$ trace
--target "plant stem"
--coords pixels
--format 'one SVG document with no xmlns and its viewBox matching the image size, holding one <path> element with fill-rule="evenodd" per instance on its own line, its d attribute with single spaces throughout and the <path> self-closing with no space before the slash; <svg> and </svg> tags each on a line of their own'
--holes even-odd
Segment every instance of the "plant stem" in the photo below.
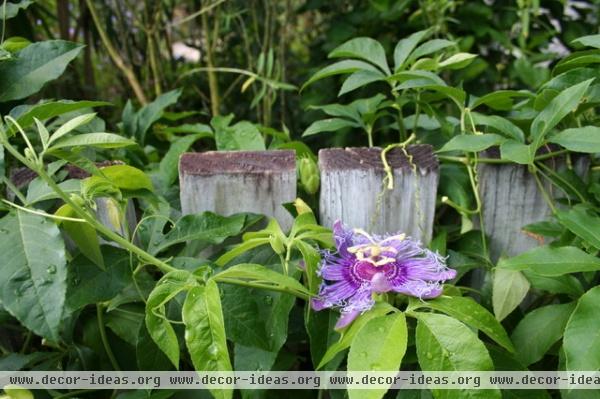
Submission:
<svg viewBox="0 0 600 399">
<path fill-rule="evenodd" d="M 211 103 L 211 110 L 212 116 L 219 116 L 220 103 L 219 90 L 216 74 L 213 68 L 214 68 L 212 45 L 211 35 L 209 30 L 207 14 L 203 13 L 201 17 L 203 33 L 206 46 L 206 56 L 207 70 Z"/>
<path fill-rule="evenodd" d="M 310 299 L 309 296 L 303 293 L 283 287 L 271 285 L 255 283 L 234 279 L 223 277 L 216 276 L 212 278 L 216 282 L 224 283 L 242 286 L 250 288 L 264 289 L 278 292 L 287 293 L 295 296 L 301 299 L 308 300 Z"/>
<path fill-rule="evenodd" d="M 366 131 L 368 138 L 368 144 L 369 148 L 373 147 L 372 127 L 373 126 L 369 126 Z"/>
<path fill-rule="evenodd" d="M 537 169 L 534 165 L 534 167 L 531 173 L 534 177 L 537 185 L 544 198 L 547 203 L 553 214 L 556 214 L 557 210 L 552 201 L 552 200 L 544 187 L 538 175 Z"/>
<path fill-rule="evenodd" d="M 22 348 L 21 347 L 20 353 L 23 354 L 28 350 L 30 344 L 33 337 L 33 335 L 31 331 L 28 331 Z"/>
<path fill-rule="evenodd" d="M 99 232 L 107 238 L 119 244 L 123 248 L 137 255 L 143 260 L 158 267 L 164 273 L 179 270 L 169 265 L 128 241 L 102 224 L 98 220 L 70 198 L 46 172 L 43 168 L 31 163 L 25 158 L 10 144 L 6 141 L 2 140 L 5 148 L 22 163 L 37 173 L 41 179 L 45 181 L 48 185 L 66 204 L 70 205 L 75 212 Z"/>
<path fill-rule="evenodd" d="M 113 45 L 102 25 L 92 0 L 86 0 L 86 3 L 102 42 L 114 64 L 119 68 L 132 88 L 137 99 L 142 105 L 146 105 L 148 102 L 140 83 L 132 69 L 127 66 Z"/>
<path fill-rule="evenodd" d="M 479 224 L 481 235 L 482 246 L 483 252 L 485 257 L 489 257 L 487 245 L 483 215 L 482 204 L 479 193 L 478 183 L 476 173 L 476 166 L 478 162 L 476 154 L 472 161 L 469 157 L 469 163 L 466 165 L 476 204 L 476 209 L 478 214 L 479 220 Z"/>
<path fill-rule="evenodd" d="M 113 367 L 117 371 L 121 371 L 121 370 L 109 344 L 106 333 L 103 316 L 103 310 L 101 305 L 97 303 L 96 307 L 97 315 L 97 319 L 100 336 L 102 342 L 106 353 Z"/>
</svg>

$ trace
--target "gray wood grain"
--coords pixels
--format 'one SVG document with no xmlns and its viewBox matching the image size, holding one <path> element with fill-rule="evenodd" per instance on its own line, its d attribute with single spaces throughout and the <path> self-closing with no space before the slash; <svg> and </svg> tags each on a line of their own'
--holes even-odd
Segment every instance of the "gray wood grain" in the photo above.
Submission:
<svg viewBox="0 0 600 399">
<path fill-rule="evenodd" d="M 393 168 L 394 184 L 392 191 L 383 188 L 384 171 L 380 148 L 337 148 L 320 150 L 319 155 L 319 163 L 321 175 L 320 220 L 323 225 L 330 228 L 337 219 L 354 228 L 361 228 L 378 234 L 402 232 L 426 243 L 431 239 L 439 174 L 438 162 L 430 145 L 416 145 L 408 147 L 407 151 L 417 168 L 415 173 L 409 160 L 399 148 L 388 152 L 387 160 Z"/>
<path fill-rule="evenodd" d="M 296 164 L 294 151 L 232 151 L 193 153 L 182 154 L 179 165 L 181 212 L 186 214 L 210 211 L 224 215 L 229 215 L 241 212 L 250 212 L 263 214 L 276 218 L 284 230 L 289 229 L 293 220 L 286 210 L 282 207 L 283 203 L 292 202 L 296 197 Z"/>
<path fill-rule="evenodd" d="M 479 186 L 482 203 L 482 211 L 485 231 L 488 237 L 488 243 L 491 261 L 495 262 L 502 256 L 514 256 L 543 244 L 540 238 L 529 235 L 521 229 L 528 224 L 547 220 L 551 215 L 551 211 L 537 185 L 534 176 L 530 173 L 525 165 L 507 164 L 482 164 L 478 164 L 478 174 Z M 583 176 L 590 161 L 587 157 L 579 157 L 575 159 L 574 168 L 578 175 Z M 554 198 L 564 196 L 562 192 L 540 176 L 546 191 Z M 546 165 L 556 170 L 565 169 L 564 159 L 557 158 L 552 160 L 546 161 Z"/>
</svg>

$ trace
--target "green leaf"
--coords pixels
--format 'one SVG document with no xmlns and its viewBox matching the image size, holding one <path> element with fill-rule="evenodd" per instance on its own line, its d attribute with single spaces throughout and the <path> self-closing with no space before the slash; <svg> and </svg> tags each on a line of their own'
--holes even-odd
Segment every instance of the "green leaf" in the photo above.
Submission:
<svg viewBox="0 0 600 399">
<path fill-rule="evenodd" d="M 185 341 L 196 371 L 232 371 L 227 345 L 223 315 L 221 307 L 219 288 L 213 280 L 209 280 L 205 286 L 195 287 L 189 290 L 182 311 L 182 316 L 185 327 Z M 220 399 L 233 398 L 233 389 L 210 390 L 214 397 Z"/>
<path fill-rule="evenodd" d="M 422 85 L 415 85 L 414 88 L 420 88 L 426 90 L 431 90 L 436 92 L 452 100 L 456 104 L 458 108 L 463 109 L 466 97 L 466 93 L 462 90 L 458 88 L 452 87 L 445 85 L 429 85 L 426 84 Z"/>
<path fill-rule="evenodd" d="M 91 133 L 87 134 L 83 134 L 69 137 L 57 141 L 49 150 L 50 151 L 58 149 L 76 147 L 91 147 L 111 149 L 112 148 L 117 148 L 135 145 L 135 142 L 122 136 L 111 133 Z"/>
<path fill-rule="evenodd" d="M 461 134 L 456 136 L 455 136 L 444 145 L 438 152 L 458 151 L 457 150 L 468 152 L 477 152 L 482 151 L 490 147 L 499 145 L 505 141 L 506 139 L 501 136 L 494 134 L 479 134 L 475 135 Z"/>
<path fill-rule="evenodd" d="M 470 64 L 477 56 L 476 54 L 464 53 L 465 52 L 460 52 L 453 55 L 438 64 L 440 68 L 457 69 L 464 68 Z"/>
<path fill-rule="evenodd" d="M 534 119 L 531 126 L 531 138 L 534 145 L 531 149 L 530 159 L 534 158 L 536 149 L 541 145 L 546 134 L 558 124 L 566 115 L 575 110 L 593 80 L 594 79 L 590 79 L 566 89 L 556 96 Z"/>
<path fill-rule="evenodd" d="M 182 137 L 172 141 L 166 154 L 164 155 L 159 164 L 159 171 L 162 182 L 165 186 L 171 186 L 178 179 L 178 169 L 179 159 L 182 154 L 188 150 L 193 143 L 202 138 L 207 136 L 203 134 L 195 134 Z"/>
<path fill-rule="evenodd" d="M 2 265 L 2 279 L 0 279 L 0 290 L 2 306 L 25 326 L 36 334 L 54 342 L 58 342 L 67 286 L 66 279 L 67 275 L 65 247 L 56 224 L 42 217 L 21 211 L 9 214 L 0 219 L 0 253 L 4 254 Z"/>
<path fill-rule="evenodd" d="M 397 310 L 388 303 L 386 302 L 377 302 L 373 308 L 357 317 L 349 326 L 345 328 L 339 340 L 328 348 L 317 366 L 317 370 L 323 368 L 337 356 L 342 351 L 350 347 L 355 337 L 362 328 L 371 320 Z"/>
<path fill-rule="evenodd" d="M 376 73 L 379 72 L 379 69 L 369 63 L 363 61 L 355 60 L 342 60 L 323 68 L 317 72 L 302 86 L 301 91 L 309 85 L 319 80 L 335 75 L 352 73 L 361 70 L 368 70 Z"/>
<path fill-rule="evenodd" d="M 5 385 L 3 388 L 4 392 L 8 397 L 10 399 L 34 399 L 34 396 L 30 390 L 21 387 L 17 385 Z"/>
<path fill-rule="evenodd" d="M 0 21 L 10 19 L 16 16 L 19 12 L 19 11 L 27 8 L 35 2 L 28 0 L 22 0 L 16 3 L 4 1 L 0 4 Z"/>
<path fill-rule="evenodd" d="M 146 327 L 152 338 L 161 351 L 167 356 L 176 369 L 179 369 L 179 361 L 180 353 L 178 339 L 176 334 L 170 322 L 166 317 L 165 304 L 186 288 L 182 280 L 190 276 L 189 272 L 180 271 L 182 272 L 172 272 L 167 274 L 161 278 L 147 299 L 145 321 Z"/>
<path fill-rule="evenodd" d="M 399 41 L 396 45 L 394 51 L 394 72 L 399 72 L 403 67 L 405 62 L 417 45 L 427 36 L 432 32 L 429 29 L 416 32 L 412 34 L 406 38 Z"/>
<path fill-rule="evenodd" d="M 116 188 L 127 190 L 137 190 L 146 189 L 152 191 L 153 187 L 151 180 L 143 171 L 134 167 L 127 165 L 112 165 L 110 166 L 103 167 L 99 170 L 102 176 L 109 180 Z"/>
<path fill-rule="evenodd" d="M 527 366 L 540 360 L 557 341 L 561 339 L 568 320 L 575 307 L 575 303 L 566 303 L 568 304 L 550 305 L 538 308 L 528 313 L 519 323 L 514 330 L 511 337 L 514 343 L 516 350 L 515 357 L 524 364 L 523 365 Z"/>
<path fill-rule="evenodd" d="M 47 183 L 39 178 L 32 180 L 27 189 L 26 202 L 29 206 L 30 205 L 43 201 L 60 198 L 58 194 L 53 189 L 49 187 Z M 68 194 L 76 193 L 80 193 L 81 189 L 81 180 L 77 179 L 68 179 L 58 184 L 61 190 Z"/>
<path fill-rule="evenodd" d="M 36 117 L 35 121 L 36 127 L 37 128 L 41 143 L 44 150 L 48 147 L 49 139 L 49 133 L 48 131 L 41 121 L 39 121 Z"/>
<path fill-rule="evenodd" d="M 309 337 L 310 351 L 313 366 L 316 370 L 318 365 L 330 346 L 334 345 L 339 340 L 340 334 L 335 329 L 336 322 L 339 316 L 338 312 L 332 309 L 326 309 L 314 313 L 307 302 L 306 307 L 307 316 L 305 316 L 305 328 Z M 338 353 L 334 360 L 325 365 L 327 370 L 336 370 L 343 360 L 342 353 Z"/>
<path fill-rule="evenodd" d="M 336 118 L 328 118 L 330 119 L 319 120 L 314 122 L 303 132 L 302 137 L 310 136 L 318 133 L 325 132 L 331 132 L 339 130 L 344 128 L 349 127 L 359 128 L 361 126 L 357 123 L 346 119 Z"/>
<path fill-rule="evenodd" d="M 436 74 L 428 71 L 418 70 L 410 70 L 408 71 L 401 71 L 391 76 L 386 80 L 394 82 L 397 81 L 403 83 L 396 89 L 416 88 L 428 86 L 447 86 L 445 82 Z"/>
<path fill-rule="evenodd" d="M 560 276 L 554 276 L 550 277 L 546 276 L 540 276 L 540 275 L 530 271 L 524 270 L 523 273 L 530 283 L 533 288 L 540 290 L 546 291 L 553 294 L 566 294 L 576 298 L 582 295 L 584 291 L 580 281 L 574 276 L 568 274 Z"/>
<path fill-rule="evenodd" d="M 507 316 L 519 305 L 526 295 L 530 287 L 530 283 L 521 272 L 502 268 L 498 265 L 495 269 L 493 278 L 492 297 L 493 310 L 497 320 L 501 321 Z"/>
<path fill-rule="evenodd" d="M 384 48 L 379 42 L 371 38 L 365 37 L 357 37 L 346 42 L 339 46 L 329 53 L 328 58 L 354 58 L 363 60 L 372 63 L 388 75 L 391 75 L 387 62 Z"/>
<path fill-rule="evenodd" d="M 508 140 L 503 143 L 500 148 L 501 154 L 501 159 L 511 161 L 520 164 L 529 164 L 533 162 L 533 158 L 531 156 L 531 151 L 532 145 L 527 145 L 517 141 L 513 140 Z"/>
<path fill-rule="evenodd" d="M 592 371 L 596 371 L 600 370 L 600 319 L 598 316 L 600 313 L 600 286 L 596 286 L 588 291 L 578 300 L 576 308 L 571 315 L 565 328 L 564 334 L 563 345 L 566 361 L 566 369 L 570 371 L 581 370 Z"/>
<path fill-rule="evenodd" d="M 130 257 L 128 252 L 112 246 L 106 245 L 101 247 L 103 259 L 105 260 L 106 270 L 101 270 L 85 256 L 81 255 L 76 256 L 69 266 L 67 277 L 68 281 L 67 296 L 66 304 L 70 310 L 75 311 L 92 304 L 108 301 L 118 295 L 126 286 L 132 282 L 132 272 L 130 266 Z"/>
<path fill-rule="evenodd" d="M 82 49 L 83 45 L 60 40 L 49 40 L 32 44 L 15 54 L 15 60 L 0 63 L 0 75 L 2 79 L 0 83 L 0 103 L 24 98 L 37 92 L 47 83 L 59 77 L 64 71 L 66 67 L 79 53 Z"/>
<path fill-rule="evenodd" d="M 20 126 L 24 129 L 30 126 L 34 123 L 34 118 L 44 121 L 67 113 L 79 110 L 84 109 L 102 106 L 107 106 L 112 105 L 108 102 L 96 101 L 80 101 L 60 100 L 58 101 L 45 102 L 32 105 L 23 105 L 13 108 L 9 115 L 16 119 Z M 8 131 L 13 131 L 15 128 L 11 126 Z"/>
<path fill-rule="evenodd" d="M 495 110 L 511 110 L 514 104 L 513 98 L 526 97 L 531 98 L 535 96 L 531 92 L 524 90 L 519 91 L 513 90 L 499 90 L 475 99 L 470 106 L 472 110 L 482 105 L 486 105 Z"/>
<path fill-rule="evenodd" d="M 385 75 L 379 71 L 375 72 L 368 70 L 360 70 L 353 73 L 344 81 L 340 90 L 337 97 L 350 92 L 366 85 L 373 82 L 380 81 L 385 79 Z"/>
<path fill-rule="evenodd" d="M 206 244 L 220 244 L 227 238 L 239 234 L 246 225 L 247 218 L 247 214 L 237 214 L 230 216 L 221 216 L 211 212 L 205 212 L 203 213 L 186 215 L 179 219 L 171 231 L 170 231 L 161 238 L 156 238 L 151 244 L 150 250 L 153 254 L 157 254 L 174 245 L 188 241 L 196 240 Z"/>
<path fill-rule="evenodd" d="M 176 103 L 182 93 L 182 89 L 176 89 L 163 94 L 159 96 L 152 102 L 144 106 L 134 115 L 127 125 L 124 117 L 124 128 L 127 135 L 134 138 L 142 145 L 144 145 L 147 133 L 152 124 L 161 118 L 164 113 L 166 108 L 171 105 Z"/>
<path fill-rule="evenodd" d="M 212 128 L 208 125 L 200 123 L 188 124 L 181 124 L 181 125 L 166 127 L 160 130 L 162 131 L 175 134 L 181 133 L 201 135 L 201 137 L 213 137 L 213 133 Z M 164 119 L 165 117 L 166 111 L 163 115 Z"/>
<path fill-rule="evenodd" d="M 23 49 L 32 43 L 31 41 L 23 37 L 17 36 L 13 36 L 4 40 L 4 42 L 0 46 L 0 50 L 3 50 L 9 53 L 15 53 Z"/>
<path fill-rule="evenodd" d="M 224 266 L 232 260 L 246 252 L 250 250 L 259 246 L 269 244 L 269 238 L 255 238 L 253 239 L 245 240 L 244 242 L 239 244 L 219 257 L 214 263 L 220 266 Z"/>
<path fill-rule="evenodd" d="M 576 39 L 571 42 L 573 44 L 578 44 L 583 46 L 592 47 L 600 49 L 600 34 L 596 34 L 594 35 L 589 35 L 580 37 Z"/>
<path fill-rule="evenodd" d="M 407 62 L 412 62 L 423 56 L 431 54 L 441 50 L 448 47 L 455 45 L 455 42 L 444 39 L 432 39 L 418 46 L 411 54 L 408 58 Z"/>
<path fill-rule="evenodd" d="M 105 267 L 103 257 L 100 248 L 100 242 L 96 230 L 88 223 L 75 222 L 64 220 L 59 223 L 73 241 L 84 256 L 85 256 L 103 270 Z M 55 213 L 54 215 L 66 217 L 76 217 L 76 214 L 70 205 L 64 203 Z"/>
<path fill-rule="evenodd" d="M 295 298 L 288 294 L 250 288 L 237 285 L 225 284 L 221 286 L 222 292 L 222 304 L 228 338 L 237 344 L 277 353 L 288 338 L 288 321 L 290 313 L 295 303 Z M 282 266 L 269 264 L 267 268 L 275 270 L 279 270 Z"/>
<path fill-rule="evenodd" d="M 144 323 L 142 323 L 139 330 L 137 332 L 138 335 L 136 347 L 136 361 L 139 370 L 150 371 L 166 371 L 173 368 L 169 359 L 155 343 Z"/>
<path fill-rule="evenodd" d="M 587 211 L 584 207 L 576 206 L 570 209 L 558 211 L 556 215 L 560 223 L 572 232 L 596 248 L 600 250 L 600 217 Z"/>
<path fill-rule="evenodd" d="M 522 130 L 516 125 L 507 119 L 494 115 L 489 116 L 473 112 L 471 115 L 475 124 L 476 125 L 480 125 L 487 126 L 491 127 L 507 137 L 515 140 L 521 143 L 525 141 L 525 136 Z"/>
<path fill-rule="evenodd" d="M 476 334 L 460 322 L 448 316 L 432 313 L 415 313 L 418 320 L 416 331 L 416 349 L 420 367 L 424 371 L 469 371 L 473 370 L 482 371 L 493 371 L 494 367 L 492 360 L 484 344 L 478 339 Z M 499 390 L 477 390 L 432 390 L 435 398 L 502 398 Z"/>
<path fill-rule="evenodd" d="M 250 282 L 263 285 L 266 290 L 270 287 L 277 288 L 284 288 L 289 290 L 294 293 L 310 296 L 309 292 L 303 285 L 293 278 L 274 271 L 258 264 L 240 264 L 231 267 L 215 275 L 213 278 L 220 282 L 233 282 L 237 281 Z"/>
<path fill-rule="evenodd" d="M 592 126 L 585 126 L 583 127 L 567 129 L 551 136 L 548 140 L 549 142 L 558 144 L 571 151 L 586 153 L 595 153 L 600 152 L 600 127 Z"/>
<path fill-rule="evenodd" d="M 505 259 L 501 259 L 498 264 L 497 270 L 510 270 L 514 271 L 529 270 L 542 276 L 558 276 L 570 273 L 595 271 L 600 270 L 600 259 L 594 256 L 590 255 L 578 248 L 569 246 L 561 247 L 557 247 L 541 246 L 511 258 Z"/>
<path fill-rule="evenodd" d="M 215 131 L 214 135 L 217 148 L 219 151 L 252 150 L 264 150 L 266 149 L 263 137 L 257 127 L 253 124 L 247 121 L 242 121 L 230 126 L 221 121 L 226 117 L 214 117 L 211 122 Z"/>
<path fill-rule="evenodd" d="M 107 313 L 105 320 L 106 320 L 106 326 L 110 328 L 117 336 L 134 347 L 137 347 L 140 335 L 139 333 L 141 328 L 144 328 L 144 315 L 142 306 L 135 305 L 132 305 L 121 308 L 117 308 Z"/>
<path fill-rule="evenodd" d="M 398 371 L 407 348 L 407 327 L 405 317 L 403 313 L 398 312 L 393 314 L 372 319 L 360 330 L 353 341 L 349 351 L 347 368 L 349 372 L 356 371 Z M 363 390 L 348 390 L 349 398 L 381 399 L 390 387 L 378 387 L 377 389 Z"/>
<path fill-rule="evenodd" d="M 88 114 L 80 115 L 68 121 L 55 131 L 50 138 L 48 142 L 50 144 L 64 136 L 77 128 L 86 124 L 92 121 L 96 117 L 96 113 L 90 113 Z"/>
<path fill-rule="evenodd" d="M 502 326 L 489 311 L 469 297 L 450 297 L 442 296 L 435 299 L 426 301 L 419 303 L 419 307 L 427 307 L 444 313 L 461 321 L 466 324 L 483 332 L 497 343 L 512 353 L 514 348 L 506 332 Z"/>
</svg>

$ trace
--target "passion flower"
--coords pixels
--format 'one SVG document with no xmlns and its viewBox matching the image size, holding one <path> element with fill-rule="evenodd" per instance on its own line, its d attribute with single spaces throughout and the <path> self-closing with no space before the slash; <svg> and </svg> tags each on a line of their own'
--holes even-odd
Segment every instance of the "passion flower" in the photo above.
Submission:
<svg viewBox="0 0 600 399">
<path fill-rule="evenodd" d="M 400 234 L 380 236 L 370 234 L 360 229 L 349 229 L 338 220 L 334 225 L 333 231 L 337 252 L 324 251 L 318 274 L 323 278 L 318 297 L 312 300 L 312 306 L 316 311 L 326 308 L 340 308 L 341 316 L 336 325 L 337 330 L 343 328 L 349 324 L 361 313 L 370 309 L 375 303 L 373 293 L 394 292 L 424 299 L 434 298 L 442 294 L 442 283 L 455 277 L 457 271 L 447 268 L 444 257 L 422 246 L 420 242 Z"/>
</svg>

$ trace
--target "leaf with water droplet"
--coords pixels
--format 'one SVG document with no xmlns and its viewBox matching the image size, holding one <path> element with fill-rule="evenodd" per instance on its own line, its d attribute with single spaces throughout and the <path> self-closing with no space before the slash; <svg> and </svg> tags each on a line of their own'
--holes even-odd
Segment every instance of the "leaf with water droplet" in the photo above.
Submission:
<svg viewBox="0 0 600 399">
<path fill-rule="evenodd" d="M 27 328 L 36 334 L 55 342 L 60 339 L 59 334 L 61 326 L 67 287 L 66 278 L 66 254 L 63 240 L 55 223 L 41 223 L 44 217 L 18 210 L 0 219 L 0 230 L 4 235 L 0 242 L 0 254 L 10 254 L 2 262 L 2 277 L 0 281 L 0 301 L 5 309 L 7 310 Z M 51 281 L 47 281 L 49 265 L 55 266 Z"/>
<path fill-rule="evenodd" d="M 364 371 L 365 365 L 369 365 L 370 370 L 377 371 L 398 371 L 405 353 L 407 345 L 407 327 L 404 313 L 397 312 L 389 315 L 377 317 L 370 320 L 359 331 L 352 342 L 348 357 L 347 371 Z M 349 399 L 379 399 L 383 397 L 390 386 L 382 385 L 376 389 L 364 390 L 357 390 L 349 389 Z"/>
<path fill-rule="evenodd" d="M 232 367 L 230 362 L 226 339 L 224 323 L 218 285 L 212 280 L 208 280 L 205 286 L 197 286 L 190 289 L 183 306 L 182 317 L 185 327 L 185 333 L 186 344 L 196 371 L 231 371 Z M 216 399 L 230 399 L 233 395 L 233 390 L 229 388 L 209 390 Z M 196 338 L 191 339 L 192 333 Z M 211 356 L 206 356 L 207 352 Z"/>
</svg>

